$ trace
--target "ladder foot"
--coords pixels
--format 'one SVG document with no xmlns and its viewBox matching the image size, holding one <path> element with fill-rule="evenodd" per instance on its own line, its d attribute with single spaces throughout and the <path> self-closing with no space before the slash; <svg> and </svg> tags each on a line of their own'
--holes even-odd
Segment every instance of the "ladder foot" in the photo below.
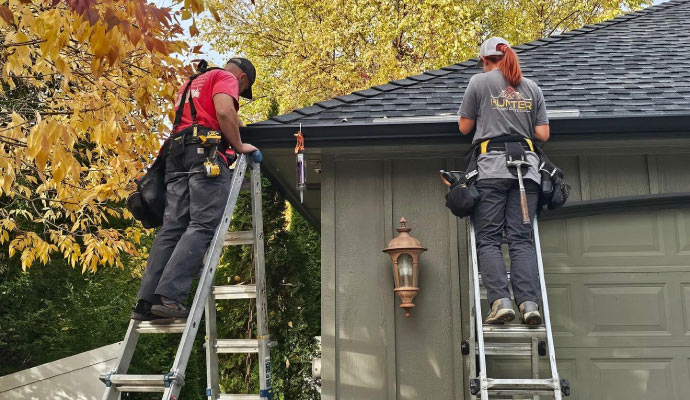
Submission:
<svg viewBox="0 0 690 400">
<path fill-rule="evenodd" d="M 480 383 L 479 379 L 470 379 L 470 393 L 473 395 L 477 395 L 480 391 Z"/>
<path fill-rule="evenodd" d="M 560 386 L 561 384 L 561 390 L 564 396 L 569 396 L 571 392 L 569 383 L 567 379 L 561 379 Z"/>
</svg>

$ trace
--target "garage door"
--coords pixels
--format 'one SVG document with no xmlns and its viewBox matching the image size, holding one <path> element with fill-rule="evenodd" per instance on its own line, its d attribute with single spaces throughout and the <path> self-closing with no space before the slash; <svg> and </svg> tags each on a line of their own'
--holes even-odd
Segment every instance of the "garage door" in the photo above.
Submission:
<svg viewBox="0 0 690 400">
<path fill-rule="evenodd" d="M 571 380 L 572 398 L 581 400 L 690 399 L 690 209 L 678 209 L 639 213 L 627 213 L 546 221 L 540 226 L 547 282 L 559 368 L 562 376 Z M 518 377 L 518 371 L 528 370 L 523 360 L 505 358 L 491 360 L 489 368 L 495 375 Z M 545 376 L 548 372 L 545 362 L 541 371 Z"/>
</svg>

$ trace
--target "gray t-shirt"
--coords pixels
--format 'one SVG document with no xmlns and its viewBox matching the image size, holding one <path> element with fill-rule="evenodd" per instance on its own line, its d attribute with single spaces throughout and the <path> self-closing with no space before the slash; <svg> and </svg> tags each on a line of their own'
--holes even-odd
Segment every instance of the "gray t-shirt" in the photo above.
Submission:
<svg viewBox="0 0 690 400">
<path fill-rule="evenodd" d="M 458 113 L 461 116 L 476 121 L 476 129 L 473 140 L 474 145 L 487 139 L 508 135 L 517 135 L 527 138 L 533 139 L 535 126 L 549 124 L 543 94 L 540 88 L 530 79 L 523 77 L 519 85 L 514 88 L 506 80 L 499 69 L 493 71 L 476 74 L 470 80 Z M 491 151 L 481 155 L 478 159 L 479 179 L 496 178 L 515 178 L 506 165 L 504 152 L 496 151 Z M 538 157 L 532 152 L 528 152 L 527 159 L 531 165 L 525 177 L 539 183 L 540 179 L 538 172 Z"/>
</svg>

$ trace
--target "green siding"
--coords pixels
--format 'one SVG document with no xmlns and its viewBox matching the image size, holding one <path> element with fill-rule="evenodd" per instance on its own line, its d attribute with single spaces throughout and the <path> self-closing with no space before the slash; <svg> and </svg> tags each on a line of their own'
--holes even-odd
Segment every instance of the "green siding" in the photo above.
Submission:
<svg viewBox="0 0 690 400">
<path fill-rule="evenodd" d="M 438 170 L 459 165 L 462 149 L 437 151 L 427 148 L 414 153 L 405 148 L 378 154 L 374 148 L 364 152 L 322 152 L 322 269 L 323 399 L 465 399 L 465 361 L 459 351 L 460 340 L 467 335 L 467 259 L 464 223 L 454 217 L 444 208 L 444 189 L 438 178 Z M 690 390 L 690 210 L 661 210 L 649 213 L 618 214 L 545 221 L 542 225 L 542 241 L 561 375 L 571 380 L 574 399 L 619 399 L 642 398 L 685 399 Z M 578 143 L 554 144 L 551 151 L 553 160 L 565 170 L 572 189 L 571 200 L 589 200 L 634 195 L 690 191 L 690 172 L 687 167 L 690 151 L 685 147 L 666 148 L 642 143 L 609 143 L 591 150 Z M 406 319 L 394 294 L 390 261 L 381 251 L 392 237 L 401 216 L 406 217 L 414 235 L 430 250 L 421 256 L 420 289 L 411 318 Z M 522 360 L 509 358 L 490 361 L 490 369 L 512 377 L 522 368 Z"/>
</svg>

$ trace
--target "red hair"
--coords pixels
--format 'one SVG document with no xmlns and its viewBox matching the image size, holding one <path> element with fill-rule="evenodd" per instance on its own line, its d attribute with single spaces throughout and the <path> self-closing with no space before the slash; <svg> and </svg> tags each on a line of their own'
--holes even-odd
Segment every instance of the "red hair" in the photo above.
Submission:
<svg viewBox="0 0 690 400">
<path fill-rule="evenodd" d="M 514 51 L 511 47 L 503 43 L 501 43 L 496 46 L 496 50 L 504 52 L 504 56 L 492 56 L 486 57 L 491 61 L 498 64 L 498 66 L 507 81 L 513 86 L 519 85 L 522 79 L 522 75 L 517 54 Z"/>
</svg>

